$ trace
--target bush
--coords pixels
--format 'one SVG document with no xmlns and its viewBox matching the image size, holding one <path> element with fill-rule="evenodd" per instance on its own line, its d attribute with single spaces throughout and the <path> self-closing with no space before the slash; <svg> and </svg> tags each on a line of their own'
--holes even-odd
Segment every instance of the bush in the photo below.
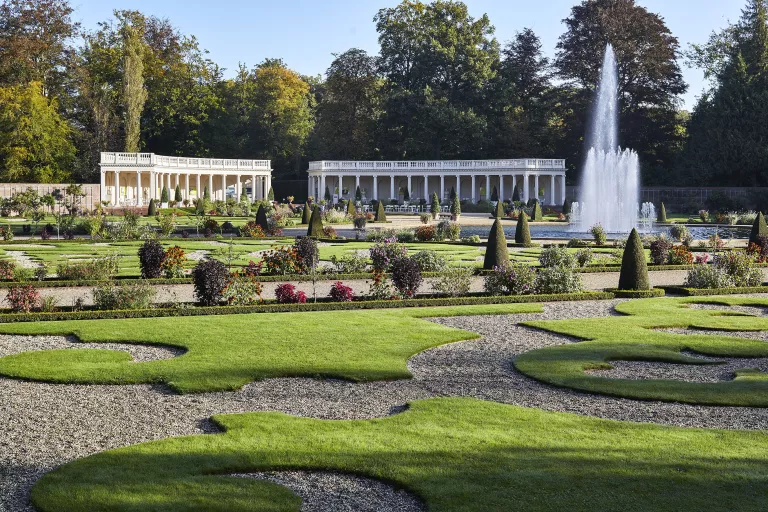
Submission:
<svg viewBox="0 0 768 512">
<path fill-rule="evenodd" d="M 226 233 L 230 233 L 234 232 L 234 225 L 229 221 L 225 221 L 222 225 L 222 232 Z"/>
<path fill-rule="evenodd" d="M 418 264 L 421 272 L 440 272 L 446 269 L 447 265 L 447 261 L 445 257 L 432 250 L 422 250 L 413 255 L 412 257 Z"/>
<path fill-rule="evenodd" d="M 431 200 L 430 211 L 433 217 L 437 216 L 440 212 L 440 201 L 438 197 L 437 193 L 433 193 Z"/>
<path fill-rule="evenodd" d="M 169 202 L 169 192 L 168 187 L 164 185 L 161 192 L 161 204 L 165 204 Z"/>
<path fill-rule="evenodd" d="M 496 219 L 500 219 L 505 217 L 505 211 L 504 206 L 502 201 L 497 201 L 496 203 L 496 207 L 494 212 L 494 216 Z"/>
<path fill-rule="evenodd" d="M 673 244 L 666 237 L 660 236 L 650 243 L 650 259 L 652 264 L 659 265 L 663 265 L 668 263 L 670 250 L 672 249 Z"/>
<path fill-rule="evenodd" d="M 240 236 L 244 237 L 255 238 L 264 238 L 265 233 L 262 227 L 255 221 L 251 220 L 244 225 L 240 227 Z"/>
<path fill-rule="evenodd" d="M 375 217 L 375 221 L 378 222 L 386 222 L 387 220 L 386 214 L 383 202 L 382 201 L 378 201 L 377 203 L 377 207 Z"/>
<path fill-rule="evenodd" d="M 436 232 L 436 238 L 439 240 L 446 240 L 455 241 L 459 239 L 461 231 L 461 227 L 457 222 L 447 221 L 442 221 L 438 224 Z"/>
<path fill-rule="evenodd" d="M 594 239 L 596 245 L 601 246 L 605 245 L 607 238 L 605 231 L 601 224 L 598 223 L 591 227 L 590 231 Z"/>
<path fill-rule="evenodd" d="M 527 246 L 531 244 L 531 240 L 527 214 L 525 212 L 521 212 L 518 219 L 516 228 L 515 237 L 515 242 L 522 245 Z"/>
<path fill-rule="evenodd" d="M 538 199 L 534 199 L 532 203 L 531 210 L 531 221 L 542 221 L 543 217 L 542 210 Z"/>
<path fill-rule="evenodd" d="M 110 279 L 118 273 L 120 257 L 118 253 L 109 253 L 102 257 L 92 260 L 81 262 L 68 262 L 60 263 L 57 267 L 56 272 L 58 279 L 80 281 L 93 280 L 97 281 Z"/>
<path fill-rule="evenodd" d="M 377 241 L 370 249 L 370 257 L 373 263 L 374 270 L 385 272 L 389 270 L 392 261 L 397 258 L 405 257 L 407 254 L 407 247 L 398 242 L 392 237 Z"/>
<path fill-rule="evenodd" d="M 460 202 L 458 196 L 454 196 L 451 202 L 450 208 L 450 212 L 454 220 L 458 219 L 461 213 L 461 209 Z"/>
<path fill-rule="evenodd" d="M 690 233 L 686 226 L 674 224 L 670 229 L 670 234 L 675 240 L 680 241 L 686 241 L 691 239 Z"/>
<path fill-rule="evenodd" d="M 563 266 L 569 268 L 574 268 L 577 264 L 576 257 L 565 248 L 559 247 L 551 247 L 542 250 L 539 257 L 539 261 L 542 267 L 548 267 Z"/>
<path fill-rule="evenodd" d="M 275 292 L 276 301 L 280 304 L 289 304 L 306 303 L 306 294 L 302 291 L 297 291 L 294 285 L 286 283 L 287 284 L 281 284 L 276 287 Z"/>
<path fill-rule="evenodd" d="M 354 229 L 361 230 L 365 229 L 368 221 L 368 218 L 366 214 L 359 214 L 354 217 L 353 222 Z"/>
<path fill-rule="evenodd" d="M 263 257 L 263 263 L 266 268 L 267 273 L 275 275 L 283 275 L 299 273 L 302 268 L 299 262 L 298 254 L 295 247 L 281 246 L 265 253 Z"/>
<path fill-rule="evenodd" d="M 319 249 L 316 239 L 306 237 L 305 237 L 295 239 L 294 246 L 299 272 L 307 274 L 313 271 L 317 266 L 319 262 Z"/>
<path fill-rule="evenodd" d="M 540 269 L 536 276 L 535 288 L 537 293 L 544 294 L 550 294 L 573 293 L 582 291 L 581 274 L 574 272 L 574 268 L 563 265 L 555 265 L 557 266 L 545 267 Z"/>
<path fill-rule="evenodd" d="M 180 278 L 184 277 L 184 264 L 186 260 L 184 250 L 178 246 L 174 246 L 166 249 L 161 266 L 163 275 L 166 279 Z"/>
<path fill-rule="evenodd" d="M 0 260 L 0 279 L 9 280 L 13 279 L 14 273 L 16 266 L 15 262 L 11 260 Z"/>
<path fill-rule="evenodd" d="M 310 223 L 311 215 L 312 210 L 308 202 L 307 203 L 306 202 L 302 211 L 302 219 L 301 223 L 304 224 L 308 224 Z"/>
<path fill-rule="evenodd" d="M 687 247 L 683 245 L 679 245 L 672 248 L 669 253 L 669 263 L 673 265 L 689 265 L 693 263 L 694 259 L 693 255 Z"/>
<path fill-rule="evenodd" d="M 312 213 L 308 227 L 307 236 L 310 237 L 319 238 L 323 236 L 323 226 L 321 217 L 322 217 L 319 207 L 315 206 Z"/>
<path fill-rule="evenodd" d="M 247 271 L 232 273 L 222 293 L 223 299 L 230 305 L 253 305 L 262 302 L 262 284 L 257 280 L 255 275 Z"/>
<path fill-rule="evenodd" d="M 154 217 L 157 213 L 157 206 L 156 206 L 154 198 L 149 200 L 150 201 L 148 205 L 148 211 L 147 216 L 150 217 Z"/>
<path fill-rule="evenodd" d="M 431 241 L 435 240 L 436 236 L 436 230 L 434 226 L 430 225 L 423 225 L 416 228 L 414 233 L 417 241 L 424 242 Z"/>
<path fill-rule="evenodd" d="M 354 293 L 351 287 L 344 285 L 341 281 L 337 281 L 331 288 L 329 292 L 329 296 L 333 302 L 351 302 L 354 298 Z"/>
<path fill-rule="evenodd" d="M 754 243 L 759 244 L 759 239 L 762 235 L 763 237 L 768 236 L 768 226 L 762 213 L 763 212 L 759 212 L 753 223 L 750 234 L 749 243 Z"/>
<path fill-rule="evenodd" d="M 165 254 L 164 250 L 160 243 L 155 240 L 146 240 L 140 249 L 139 247 L 138 254 L 141 272 L 141 276 L 146 279 L 161 277 L 162 271 L 162 264 Z"/>
<path fill-rule="evenodd" d="M 223 296 L 223 292 L 229 281 L 229 273 L 225 265 L 220 261 L 213 259 L 206 259 L 199 262 L 194 268 L 192 272 L 193 283 L 195 295 L 199 302 L 204 306 L 211 306 L 218 305 L 221 301 Z"/>
<path fill-rule="evenodd" d="M 663 202 L 661 202 L 657 217 L 657 222 L 662 223 L 666 223 L 667 219 L 666 210 Z"/>
<path fill-rule="evenodd" d="M 323 233 L 323 238 L 334 240 L 338 238 L 338 235 L 336 229 L 329 225 L 324 227 L 322 231 Z"/>
<path fill-rule="evenodd" d="M 7 292 L 6 299 L 13 311 L 18 312 L 23 312 L 28 313 L 39 305 L 41 300 L 39 291 L 34 286 L 27 284 L 22 285 L 16 285 L 9 288 Z"/>
<path fill-rule="evenodd" d="M 465 237 L 461 238 L 461 243 L 477 244 L 481 243 L 481 239 L 479 235 L 472 235 Z"/>
<path fill-rule="evenodd" d="M 330 261 L 333 266 L 333 272 L 344 274 L 353 274 L 364 273 L 366 270 L 367 263 L 365 258 L 356 254 L 351 255 L 346 255 L 339 258 L 335 255 L 331 256 Z"/>
<path fill-rule="evenodd" d="M 483 268 L 489 270 L 499 267 L 505 267 L 509 262 L 509 256 L 506 239 L 503 230 L 502 224 L 500 219 L 496 219 L 489 233 L 484 259 Z"/>
<path fill-rule="evenodd" d="M 618 288 L 620 290 L 646 290 L 650 289 L 647 267 L 642 242 L 636 229 L 633 228 L 628 239 L 623 255 Z"/>
<path fill-rule="evenodd" d="M 127 284 L 119 285 L 110 282 L 94 288 L 92 292 L 94 305 L 97 309 L 108 310 L 124 310 L 147 309 L 151 306 L 153 297 L 155 296 L 156 291 L 153 286 L 145 282 L 136 282 Z"/>
<path fill-rule="evenodd" d="M 457 297 L 467 295 L 470 290 L 473 272 L 470 268 L 453 267 L 445 269 L 441 275 L 434 279 L 432 287 L 435 292 L 441 295 L 446 295 L 452 297 Z"/>
<path fill-rule="evenodd" d="M 411 243 L 415 241 L 415 231 L 407 228 L 404 228 L 396 231 L 395 236 L 398 242 L 403 243 Z"/>
<path fill-rule="evenodd" d="M 411 258 L 403 256 L 394 259 L 391 263 L 390 267 L 392 283 L 403 298 L 410 298 L 414 296 L 422 281 L 421 271 L 418 262 Z"/>
<path fill-rule="evenodd" d="M 586 267 L 592 261 L 593 257 L 592 250 L 589 248 L 584 248 L 576 251 L 575 257 L 577 262 L 580 267 Z"/>
<path fill-rule="evenodd" d="M 571 248 L 575 248 L 580 246 L 584 244 L 584 241 L 580 239 L 576 238 L 572 238 L 567 242 L 566 247 Z"/>
<path fill-rule="evenodd" d="M 733 280 L 724 272 L 719 268 L 714 265 L 700 264 L 693 267 L 688 273 L 685 279 L 683 286 L 693 288 L 727 288 L 733 286 Z"/>
<path fill-rule="evenodd" d="M 739 287 L 750 287 L 762 285 L 762 273 L 760 269 L 755 267 L 755 262 L 753 258 L 744 252 L 736 251 L 732 251 L 725 254 L 719 254 L 715 256 L 715 266 L 729 276 L 733 283 L 732 286 Z"/>
<path fill-rule="evenodd" d="M 174 231 L 176 227 L 176 215 L 173 213 L 159 213 L 155 218 L 158 223 L 160 232 L 163 237 L 169 237 Z"/>
<path fill-rule="evenodd" d="M 517 263 L 509 263 L 509 264 L 495 267 L 490 273 L 485 276 L 484 287 L 486 292 L 493 296 L 510 295 L 521 295 L 534 293 L 536 285 L 536 273 L 534 269 L 528 266 Z"/>
</svg>

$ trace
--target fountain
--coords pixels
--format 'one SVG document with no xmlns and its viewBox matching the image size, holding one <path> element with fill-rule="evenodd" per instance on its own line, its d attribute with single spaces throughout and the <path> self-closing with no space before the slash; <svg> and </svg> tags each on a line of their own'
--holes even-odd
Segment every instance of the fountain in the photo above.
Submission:
<svg viewBox="0 0 768 512">
<path fill-rule="evenodd" d="M 639 185 L 639 163 L 637 154 L 631 150 L 622 150 L 618 144 L 618 84 L 616 60 L 612 46 L 607 44 L 593 114 L 592 125 L 588 135 L 588 153 L 585 161 L 579 199 L 580 207 L 578 229 L 582 232 L 588 232 L 591 226 L 600 223 L 608 233 L 628 232 L 637 225 L 638 219 Z"/>
<path fill-rule="evenodd" d="M 645 233 L 649 233 L 653 232 L 653 225 L 657 217 L 655 205 L 651 202 L 644 202 L 640 208 L 640 213 L 639 220 L 641 231 Z"/>
</svg>

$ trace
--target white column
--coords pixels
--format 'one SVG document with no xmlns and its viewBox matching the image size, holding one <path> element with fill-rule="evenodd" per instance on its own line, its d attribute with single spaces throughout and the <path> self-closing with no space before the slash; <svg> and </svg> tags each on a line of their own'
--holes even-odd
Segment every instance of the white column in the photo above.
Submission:
<svg viewBox="0 0 768 512">
<path fill-rule="evenodd" d="M 220 192 L 222 201 L 226 201 L 226 194 L 227 180 L 227 176 L 228 175 L 224 174 L 221 177 L 221 188 Z"/>
<path fill-rule="evenodd" d="M 325 174 L 321 172 L 320 179 L 320 188 L 318 192 L 318 202 L 323 199 L 325 198 L 325 191 L 326 187 L 325 180 Z M 265 190 L 265 198 L 268 193 L 268 189 L 266 192 Z"/>
<path fill-rule="evenodd" d="M 167 173 L 167 187 L 169 194 L 169 200 L 172 200 L 173 198 L 173 190 L 171 184 L 171 173 Z"/>
<path fill-rule="evenodd" d="M 137 196 L 136 194 L 137 203 L 136 201 L 137 206 L 143 206 L 143 200 L 142 179 L 142 175 L 141 170 L 137 170 Z"/>
<path fill-rule="evenodd" d="M 412 187 L 412 181 L 410 173 L 407 178 L 407 186 L 409 197 L 410 198 L 413 192 Z"/>
<path fill-rule="evenodd" d="M 461 198 L 461 175 L 457 175 L 456 178 L 456 194 L 460 202 Z"/>
<path fill-rule="evenodd" d="M 105 175 L 106 171 L 102 170 L 100 172 L 100 201 L 106 201 L 106 186 Z"/>
<path fill-rule="evenodd" d="M 473 203 L 476 202 L 476 178 L 475 174 L 472 174 L 471 179 L 471 200 Z"/>
<path fill-rule="evenodd" d="M 565 174 L 560 175 L 561 181 L 561 194 L 562 202 L 565 202 L 566 196 L 566 185 Z"/>
<path fill-rule="evenodd" d="M 240 202 L 240 198 L 242 194 L 241 183 L 241 175 L 239 174 L 237 175 L 236 190 L 236 202 Z"/>
<path fill-rule="evenodd" d="M 537 200 L 539 197 L 539 175 L 537 172 L 535 175 L 535 187 L 534 196 Z"/>
<path fill-rule="evenodd" d="M 428 185 L 428 175 L 424 175 L 424 197 L 425 201 L 429 202 Z"/>
<path fill-rule="evenodd" d="M 157 183 L 157 176 L 155 172 L 154 171 L 150 171 L 150 188 L 149 195 L 150 199 L 156 199 Z"/>
<path fill-rule="evenodd" d="M 526 173 L 524 175 L 524 185 L 523 190 L 524 194 L 523 201 L 528 202 L 530 197 L 529 192 L 530 192 L 529 175 L 530 174 Z"/>
<path fill-rule="evenodd" d="M 113 201 L 112 199 L 113 206 L 118 206 L 119 196 L 119 171 L 114 171 L 114 178 L 113 197 Z"/>
<path fill-rule="evenodd" d="M 491 197 L 491 188 L 490 177 L 489 175 L 485 175 L 485 183 L 486 201 L 490 201 Z"/>
<path fill-rule="evenodd" d="M 196 173 L 196 198 L 199 199 L 202 197 L 201 184 L 201 177 L 200 173 Z"/>
<path fill-rule="evenodd" d="M 514 192 L 517 186 L 517 184 L 516 175 L 513 175 L 512 178 L 512 197 L 514 197 Z"/>
<path fill-rule="evenodd" d="M 252 175 L 251 178 L 251 201 L 252 203 L 256 201 L 256 175 Z M 309 187 L 308 189 L 308 194 L 312 195 L 309 191 Z"/>
<path fill-rule="evenodd" d="M 445 175 L 440 174 L 440 191 L 439 196 L 441 201 L 445 201 L 446 197 L 445 192 Z"/>
<path fill-rule="evenodd" d="M 395 177 L 394 175 L 390 175 L 391 185 L 390 195 L 390 199 L 394 199 L 396 200 L 398 198 L 395 192 Z"/>
<path fill-rule="evenodd" d="M 503 175 L 499 175 L 499 181 L 498 200 L 502 202 L 503 202 L 504 199 L 503 194 L 503 190 L 504 186 L 503 185 L 504 179 Z"/>
<path fill-rule="evenodd" d="M 343 175 L 338 175 L 337 179 L 338 181 L 337 185 L 338 187 L 338 195 L 340 199 L 342 198 L 343 194 Z"/>
<path fill-rule="evenodd" d="M 355 189 L 353 193 L 350 195 L 353 197 L 355 197 L 357 190 L 360 186 L 360 175 L 356 175 L 355 178 Z"/>
<path fill-rule="evenodd" d="M 551 203 L 553 206 L 557 204 L 556 202 L 555 185 L 555 174 L 551 175 L 551 189 L 550 193 L 551 199 Z"/>
<path fill-rule="evenodd" d="M 377 176 L 373 174 L 372 179 L 372 184 L 373 200 L 379 201 L 378 200 L 378 189 Z"/>
<path fill-rule="evenodd" d="M 183 199 L 188 200 L 190 199 L 190 175 L 188 172 L 186 175 L 185 183 L 185 187 L 183 191 L 182 190 L 183 195 Z"/>
<path fill-rule="evenodd" d="M 212 200 L 214 196 L 213 187 L 213 175 L 209 173 L 208 178 L 208 187 L 209 196 L 210 196 Z"/>
</svg>

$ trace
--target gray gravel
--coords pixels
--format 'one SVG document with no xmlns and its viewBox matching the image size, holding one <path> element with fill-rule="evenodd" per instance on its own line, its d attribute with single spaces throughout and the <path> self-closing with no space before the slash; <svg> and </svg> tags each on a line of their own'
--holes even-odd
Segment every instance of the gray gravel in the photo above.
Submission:
<svg viewBox="0 0 768 512">
<path fill-rule="evenodd" d="M 516 325 L 521 320 L 611 316 L 616 301 L 547 303 L 544 314 L 442 318 L 434 322 L 481 333 L 482 339 L 446 345 L 417 354 L 408 361 L 414 378 L 410 380 L 353 384 L 345 381 L 298 378 L 271 379 L 250 384 L 238 392 L 177 395 L 160 386 L 53 385 L 0 378 L 0 507 L 0 511 L 28 511 L 28 494 L 32 484 L 46 472 L 66 462 L 104 450 L 172 436 L 213 432 L 215 428 L 209 419 L 212 414 L 254 411 L 278 411 L 301 416 L 332 419 L 357 419 L 385 416 L 400 411 L 408 401 L 439 396 L 466 396 L 553 411 L 563 411 L 605 418 L 686 426 L 740 429 L 768 429 L 768 409 L 693 406 L 673 403 L 645 402 L 589 395 L 541 384 L 514 371 L 512 361 L 517 354 L 541 347 L 572 342 L 569 338 Z M 76 344 L 61 337 L 0 336 L 0 356 L 34 349 L 70 347 Z M 293 488 L 312 488 L 313 481 L 331 493 L 344 494 L 347 483 L 329 483 L 325 476 L 299 477 Z M 375 510 L 383 510 L 384 504 L 375 498 L 384 495 L 374 489 L 367 496 Z M 129 347 L 134 357 L 158 358 L 169 354 L 138 352 L 137 347 Z M 340 510 L 335 504 L 313 510 Z"/>
</svg>

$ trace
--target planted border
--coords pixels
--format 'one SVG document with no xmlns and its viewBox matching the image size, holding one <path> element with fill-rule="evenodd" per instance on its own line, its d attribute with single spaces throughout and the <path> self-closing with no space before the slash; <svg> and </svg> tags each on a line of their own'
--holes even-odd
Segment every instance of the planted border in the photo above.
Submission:
<svg viewBox="0 0 768 512">
<path fill-rule="evenodd" d="M 747 294 L 758 293 L 768 293 L 768 286 L 764 285 L 754 287 L 742 287 L 720 288 L 691 288 L 679 286 L 661 286 L 658 288 L 663 288 L 667 293 L 685 296 L 699 296 L 722 295 Z"/>
<path fill-rule="evenodd" d="M 621 290 L 614 288 L 606 288 L 604 291 L 611 293 L 617 298 L 630 298 L 635 299 L 660 297 L 665 296 L 665 290 L 661 288 L 653 288 L 649 290 Z"/>
</svg>

